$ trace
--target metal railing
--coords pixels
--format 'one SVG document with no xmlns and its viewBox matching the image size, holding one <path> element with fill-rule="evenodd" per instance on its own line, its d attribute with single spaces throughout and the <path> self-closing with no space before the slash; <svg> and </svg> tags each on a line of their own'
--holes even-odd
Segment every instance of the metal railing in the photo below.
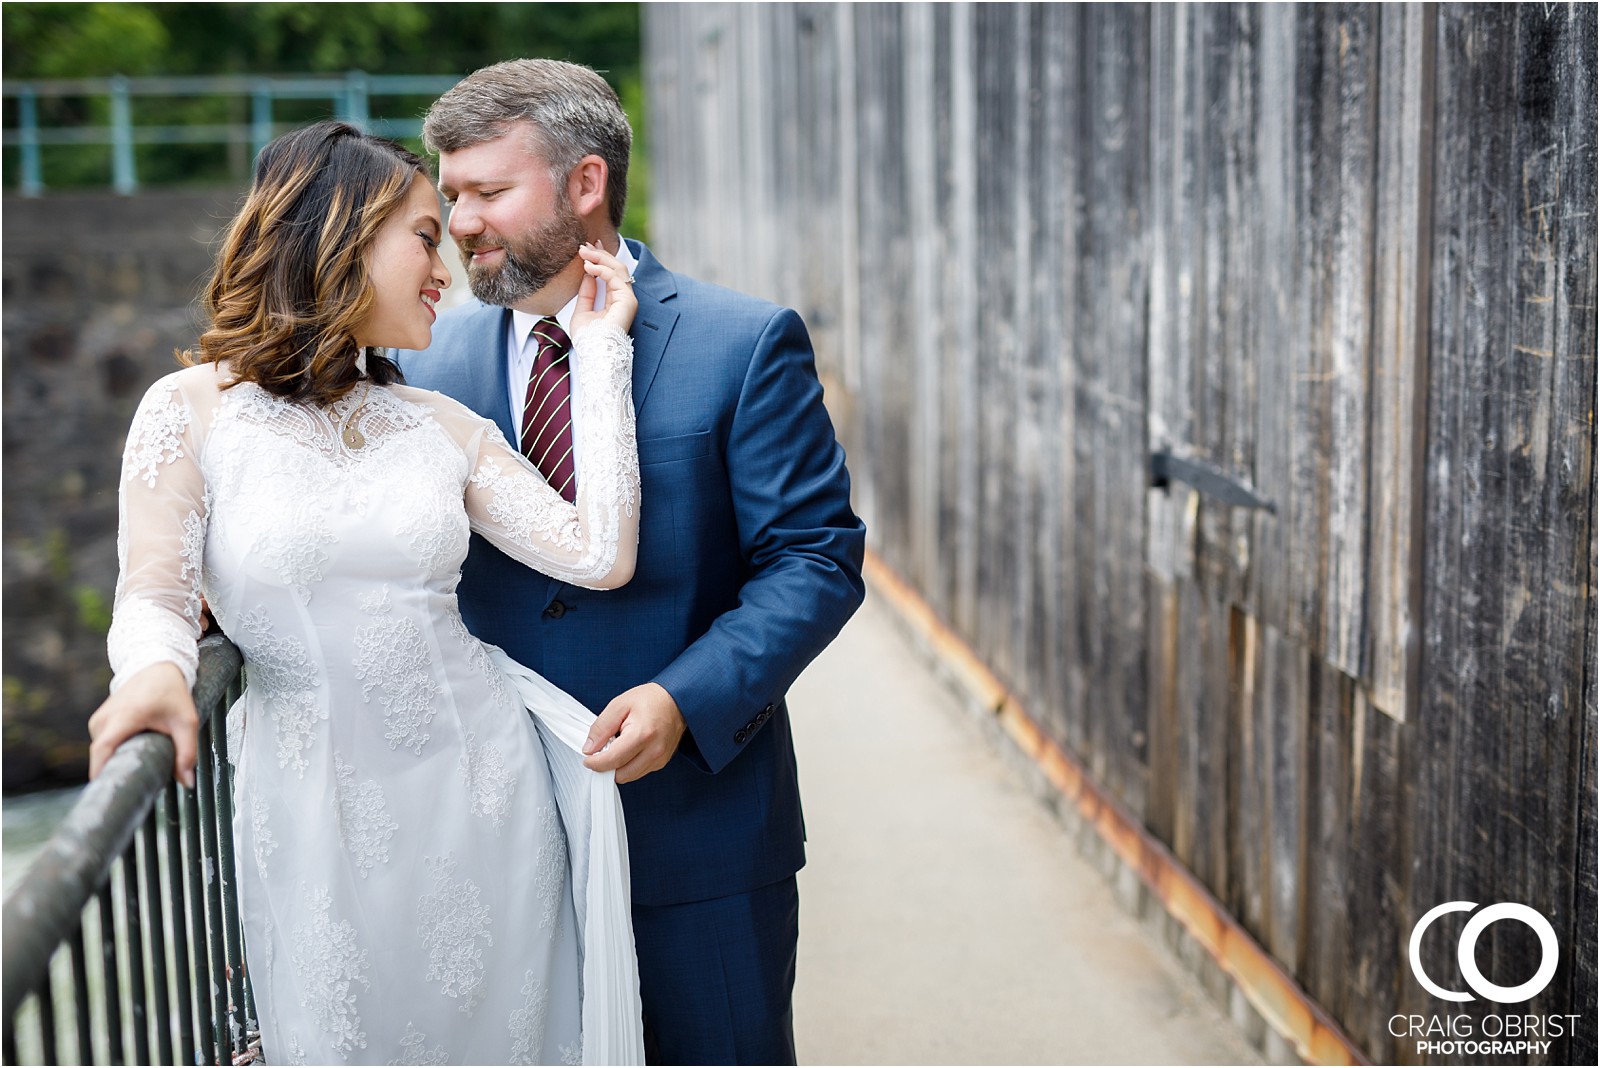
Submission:
<svg viewBox="0 0 1600 1068">
<path fill-rule="evenodd" d="M 373 75 L 353 70 L 343 75 L 301 76 L 124 77 L 30 81 L 8 80 L 0 84 L 0 94 L 16 101 L 17 126 L 4 130 L 3 145 L 20 149 L 20 193 L 25 196 L 41 196 L 44 190 L 42 151 L 46 146 L 103 145 L 111 148 L 111 184 L 116 193 L 132 194 L 139 188 L 134 146 L 152 144 L 250 144 L 253 155 L 291 125 L 274 122 L 274 104 L 281 100 L 329 100 L 335 116 L 376 134 L 392 138 L 415 137 L 420 133 L 421 118 L 377 118 L 370 113 L 372 97 L 437 97 L 460 79 L 453 75 Z M 251 103 L 250 123 L 191 123 L 175 125 L 135 125 L 134 100 L 141 97 L 192 98 L 193 97 L 247 97 Z M 38 105 L 40 98 L 103 98 L 109 101 L 109 125 L 41 126 Z"/>
<path fill-rule="evenodd" d="M 229 1064 L 248 1058 L 256 1035 L 254 1003 L 245 965 L 237 907 L 232 836 L 232 775 L 226 749 L 225 712 L 240 691 L 240 653 L 221 635 L 202 640 L 194 696 L 202 723 L 195 789 L 180 788 L 172 779 L 173 745 L 165 735 L 142 734 L 123 744 L 93 781 L 3 905 L 3 1054 L 6 1064 Z"/>
</svg>

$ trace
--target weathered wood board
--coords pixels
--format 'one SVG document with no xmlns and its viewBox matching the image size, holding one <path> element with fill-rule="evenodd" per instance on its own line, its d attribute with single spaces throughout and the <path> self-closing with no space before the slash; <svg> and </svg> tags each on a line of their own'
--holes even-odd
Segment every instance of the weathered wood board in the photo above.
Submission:
<svg viewBox="0 0 1600 1068">
<path fill-rule="evenodd" d="M 1585 5 L 771 5 L 653 5 L 645 13 L 658 251 L 670 266 L 796 306 L 807 316 L 875 552 L 908 580 L 1108 791 L 1172 851 L 1373 1058 L 1444 1061 L 1388 1034 L 1389 1016 L 1446 1009 L 1411 977 L 1405 946 L 1416 919 L 1442 901 L 1522 901 L 1550 918 L 1566 952 L 1553 983 L 1522 1011 L 1588 1013 L 1589 1029 L 1552 1045 L 1546 1063 L 1592 1063 L 1595 1049 L 1595 691 L 1596 9 Z M 1235 506 L 1183 482 L 1150 487 L 1151 453 L 1194 461 L 1271 502 L 1271 510 Z M 1502 983 L 1519 982 L 1537 968 L 1538 943 L 1499 923 L 1480 940 L 1480 966 Z M 1425 941 L 1426 967 L 1453 976 L 1457 914 Z"/>
</svg>

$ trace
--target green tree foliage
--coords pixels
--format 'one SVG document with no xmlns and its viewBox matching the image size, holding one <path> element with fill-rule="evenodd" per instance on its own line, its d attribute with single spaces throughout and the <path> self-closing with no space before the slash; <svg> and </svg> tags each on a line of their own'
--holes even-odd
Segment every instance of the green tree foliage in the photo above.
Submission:
<svg viewBox="0 0 1600 1068">
<path fill-rule="evenodd" d="M 172 45 L 164 21 L 153 8 L 159 5 L 108 3 L 72 4 L 60 3 L 12 3 L 0 8 L 3 25 L 3 60 L 7 77 L 68 78 L 99 74 L 121 73 L 132 75 L 156 73 L 161 55 Z"/>
<path fill-rule="evenodd" d="M 2 7 L 4 67 L 7 79 L 152 74 L 289 73 L 360 69 L 375 73 L 463 73 L 508 58 L 538 56 L 584 63 L 618 78 L 639 73 L 640 23 L 637 4 L 487 3 L 8 3 Z"/>
<path fill-rule="evenodd" d="M 0 51 L 7 80 L 148 75 L 282 74 L 363 71 L 376 74 L 461 74 L 512 57 L 549 57 L 583 63 L 603 72 L 618 90 L 636 130 L 627 232 L 642 235 L 647 231 L 647 169 L 644 165 L 639 5 L 614 3 L 5 3 L 0 9 Z M 240 149 L 203 146 L 139 146 L 137 171 L 145 183 L 241 181 L 250 163 Z M 249 101 L 242 99 L 138 99 L 135 103 L 135 124 L 248 122 Z M 45 153 L 45 180 L 48 187 L 107 184 L 110 151 L 95 147 L 51 149 Z M 41 121 L 46 125 L 103 124 L 107 119 L 104 99 L 40 100 Z M 329 101 L 280 102 L 274 116 L 280 124 L 310 121 L 332 113 Z M 392 117 L 417 115 L 428 105 L 426 98 L 374 99 L 373 113 Z M 6 150 L 6 185 L 16 185 L 16 150 Z M 5 126 L 15 127 L 14 104 L 7 102 Z"/>
</svg>

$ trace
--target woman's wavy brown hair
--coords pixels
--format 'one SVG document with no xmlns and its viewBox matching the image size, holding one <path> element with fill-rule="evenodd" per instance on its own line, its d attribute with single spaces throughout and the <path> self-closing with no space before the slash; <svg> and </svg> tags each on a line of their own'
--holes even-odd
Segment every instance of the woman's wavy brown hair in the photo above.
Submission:
<svg viewBox="0 0 1600 1068">
<path fill-rule="evenodd" d="M 227 361 L 233 384 L 247 380 L 276 395 L 301 403 L 324 404 L 337 400 L 361 380 L 355 329 L 376 302 L 366 260 L 381 225 L 406 201 L 416 175 L 428 176 L 424 160 L 396 143 L 369 135 L 346 123 L 325 120 L 276 139 L 260 152 L 249 196 L 227 231 L 204 301 L 212 326 L 199 338 L 199 357 L 184 352 L 183 363 Z M 397 364 L 374 350 L 367 354 L 366 373 L 375 383 L 384 385 L 402 380 Z"/>
</svg>

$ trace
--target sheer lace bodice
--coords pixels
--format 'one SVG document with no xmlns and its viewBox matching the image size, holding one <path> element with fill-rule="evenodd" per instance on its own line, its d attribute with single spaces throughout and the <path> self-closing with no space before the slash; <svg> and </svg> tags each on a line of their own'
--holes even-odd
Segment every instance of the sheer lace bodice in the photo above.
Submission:
<svg viewBox="0 0 1600 1068">
<path fill-rule="evenodd" d="M 236 773 L 236 856 L 247 951 L 268 1061 L 548 1063 L 553 1060 L 627 1060 L 637 1055 L 637 987 L 632 998 L 579 999 L 580 958 L 585 986 L 632 973 L 632 935 L 626 928 L 626 860 L 614 784 L 584 769 L 575 748 L 590 717 L 577 703 L 466 631 L 454 595 L 472 531 L 519 561 L 568 582 L 605 589 L 631 576 L 638 535 L 639 476 L 630 385 L 631 351 L 627 335 L 601 322 L 576 333 L 573 363 L 580 401 L 577 504 L 565 502 L 491 424 L 445 396 L 408 387 L 363 385 L 325 409 L 289 403 L 249 383 L 226 388 L 227 368 L 192 366 L 157 381 L 140 404 L 125 448 L 118 550 L 121 568 L 108 644 L 116 685 L 149 664 L 173 660 L 193 682 L 202 598 L 246 659 L 246 694 L 228 717 Z"/>
<path fill-rule="evenodd" d="M 200 557 L 212 508 L 222 504 L 250 519 L 243 534 L 263 565 L 307 604 L 337 538 L 322 513 L 322 495 L 292 492 L 334 480 L 344 492 L 343 504 L 357 522 L 366 517 L 374 492 L 397 491 L 407 497 L 409 515 L 396 532 L 412 552 L 414 565 L 435 578 L 453 580 L 466 551 L 468 526 L 518 561 L 572 584 L 608 589 L 629 578 L 638 534 L 638 463 L 630 382 L 632 349 L 627 335 L 601 321 L 579 332 L 573 364 L 579 385 L 577 502 L 566 503 L 491 423 L 443 395 L 399 386 L 372 388 L 365 383 L 327 409 L 289 403 L 249 383 L 223 389 L 227 372 L 209 363 L 170 374 L 151 387 L 135 415 L 124 455 L 118 547 L 120 571 L 109 643 L 115 681 L 158 660 L 175 660 L 192 683 L 205 571 Z M 347 426 L 359 432 L 362 445 L 353 449 L 344 441 Z"/>
</svg>

